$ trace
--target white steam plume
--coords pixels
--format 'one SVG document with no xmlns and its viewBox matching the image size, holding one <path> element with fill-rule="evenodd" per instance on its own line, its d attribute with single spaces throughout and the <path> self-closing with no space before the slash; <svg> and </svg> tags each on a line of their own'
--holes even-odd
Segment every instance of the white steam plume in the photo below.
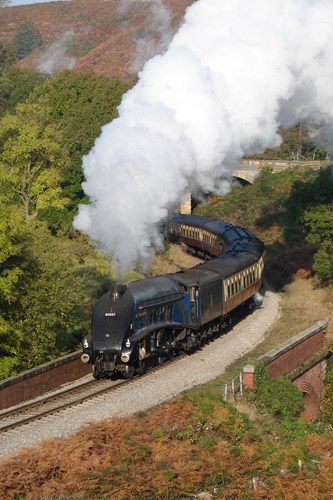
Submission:
<svg viewBox="0 0 333 500">
<path fill-rule="evenodd" d="M 151 257 L 152 248 L 162 248 L 159 225 L 170 209 L 174 209 L 189 191 L 218 189 L 219 179 L 232 171 L 237 161 L 245 154 L 262 151 L 267 147 L 277 146 L 281 140 L 277 132 L 279 124 L 291 124 L 300 119 L 308 119 L 321 126 L 326 135 L 331 133 L 333 121 L 333 4 L 331 0 L 198 0 L 187 10 L 183 24 L 163 55 L 155 57 L 146 63 L 134 88 L 125 95 L 119 108 L 119 117 L 104 127 L 92 150 L 83 160 L 85 180 L 83 187 L 90 200 L 90 205 L 81 205 L 73 226 L 85 233 L 103 249 L 111 253 L 121 273 L 138 259 L 145 261 Z"/>
<path fill-rule="evenodd" d="M 136 34 L 136 49 L 130 61 L 130 70 L 135 73 L 142 69 L 143 64 L 149 59 L 155 55 L 164 52 L 170 42 L 172 37 L 171 18 L 170 12 L 164 4 L 162 0 L 140 0 L 140 4 L 145 4 L 146 14 L 146 18 L 145 27 Z M 124 14 L 137 4 L 137 0 L 127 0 L 121 3 L 120 10 Z"/>
<path fill-rule="evenodd" d="M 38 71 L 53 75 L 62 70 L 67 69 L 72 69 L 75 65 L 75 58 L 66 55 L 68 48 L 73 41 L 74 35 L 73 30 L 69 30 L 59 36 L 45 49 L 43 53 L 40 57 L 37 66 Z"/>
</svg>

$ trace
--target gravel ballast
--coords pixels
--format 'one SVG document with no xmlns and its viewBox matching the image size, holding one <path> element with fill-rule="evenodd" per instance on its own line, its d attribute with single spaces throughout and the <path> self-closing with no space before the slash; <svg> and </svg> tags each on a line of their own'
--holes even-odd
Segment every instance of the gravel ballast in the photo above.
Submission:
<svg viewBox="0 0 333 500">
<path fill-rule="evenodd" d="M 222 374 L 229 365 L 249 352 L 261 342 L 268 330 L 278 317 L 279 311 L 279 296 L 272 291 L 266 288 L 262 305 L 235 326 L 231 331 L 212 342 L 188 357 L 182 358 L 160 370 L 138 378 L 130 384 L 124 385 L 122 389 L 109 394 L 103 395 L 81 404 L 8 432 L 0 437 L 0 457 L 16 454 L 23 447 L 32 447 L 46 439 L 58 437 L 64 438 L 79 430 L 81 426 L 108 419 L 111 417 L 127 415 L 146 410 L 169 400 L 173 397 L 197 385 L 204 384 Z"/>
</svg>

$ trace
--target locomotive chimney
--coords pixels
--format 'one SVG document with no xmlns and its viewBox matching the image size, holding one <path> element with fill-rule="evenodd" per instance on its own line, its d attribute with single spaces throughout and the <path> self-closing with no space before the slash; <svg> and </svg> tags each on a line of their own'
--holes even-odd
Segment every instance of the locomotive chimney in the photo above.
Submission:
<svg viewBox="0 0 333 500">
<path fill-rule="evenodd" d="M 110 292 L 111 298 L 115 303 L 118 299 L 120 295 L 121 297 L 125 292 L 127 288 L 127 285 L 120 284 L 116 284 L 112 290 Z"/>
</svg>

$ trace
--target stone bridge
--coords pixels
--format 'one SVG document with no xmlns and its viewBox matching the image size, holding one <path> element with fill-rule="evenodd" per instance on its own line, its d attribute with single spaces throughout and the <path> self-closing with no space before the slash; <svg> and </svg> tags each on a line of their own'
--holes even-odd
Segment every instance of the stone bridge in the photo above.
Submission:
<svg viewBox="0 0 333 500">
<path fill-rule="evenodd" d="M 264 168 L 270 168 L 274 173 L 280 172 L 289 168 L 297 167 L 305 170 L 309 168 L 315 170 L 319 170 L 333 164 L 333 160 L 309 161 L 292 161 L 270 160 L 242 160 L 238 168 L 234 169 L 233 173 L 233 177 L 247 184 L 253 184 L 256 179 Z M 192 200 L 191 193 L 189 193 L 184 201 L 178 209 L 180 213 L 191 214 L 192 210 Z"/>
<path fill-rule="evenodd" d="M 315 170 L 319 170 L 322 168 L 324 168 L 330 164 L 332 164 L 332 160 L 314 161 L 291 161 L 269 160 L 242 160 L 238 168 L 233 171 L 233 176 L 236 178 L 246 182 L 252 184 L 259 175 L 263 168 L 270 168 L 274 172 L 280 172 L 284 170 L 289 168 L 298 167 L 304 169 L 310 168 Z"/>
</svg>

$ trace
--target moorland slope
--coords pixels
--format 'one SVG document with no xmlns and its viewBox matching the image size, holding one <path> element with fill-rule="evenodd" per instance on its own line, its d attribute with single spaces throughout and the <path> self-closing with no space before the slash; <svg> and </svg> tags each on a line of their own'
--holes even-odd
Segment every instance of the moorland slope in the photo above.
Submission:
<svg viewBox="0 0 333 500">
<path fill-rule="evenodd" d="M 146 60 L 165 48 L 172 35 L 181 23 L 186 8 L 193 0 L 165 0 L 162 8 L 156 9 L 156 3 L 150 2 L 107 0 L 72 0 L 65 2 L 55 2 L 25 6 L 0 8 L 0 41 L 12 41 L 22 21 L 33 22 L 44 41 L 38 51 L 21 61 L 22 66 L 36 69 L 43 55 L 52 45 L 52 56 L 62 57 L 74 63 L 74 71 L 91 71 L 110 77 L 129 78 L 134 76 Z"/>
</svg>

